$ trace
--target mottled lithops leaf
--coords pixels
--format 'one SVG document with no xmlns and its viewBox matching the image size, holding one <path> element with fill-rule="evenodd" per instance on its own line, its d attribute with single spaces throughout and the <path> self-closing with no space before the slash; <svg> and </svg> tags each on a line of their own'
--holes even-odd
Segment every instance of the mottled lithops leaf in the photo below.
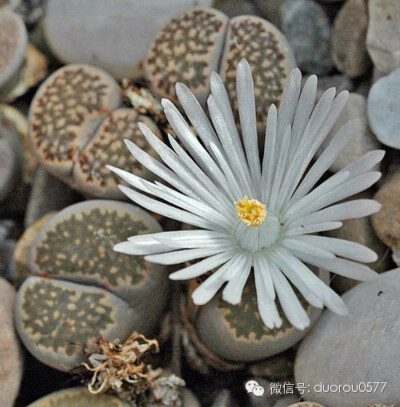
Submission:
<svg viewBox="0 0 400 407">
<path fill-rule="evenodd" d="M 217 70 L 220 57 L 223 46 L 224 37 L 228 18 L 221 12 L 211 9 L 193 9 L 170 20 L 156 36 L 150 47 L 145 63 L 145 72 L 152 85 L 152 89 L 161 96 L 175 101 L 175 82 L 185 83 L 194 92 L 201 102 L 205 102 L 209 92 L 209 79 L 211 72 Z"/>
<path fill-rule="evenodd" d="M 114 396 L 102 394 L 103 395 L 94 395 L 84 388 L 69 388 L 71 389 L 62 390 L 48 395 L 36 401 L 27 407 L 128 407 L 129 405 Z"/>
<path fill-rule="evenodd" d="M 15 317 L 16 327 L 20 337 L 26 348 L 39 360 L 48 365 L 58 369 L 67 371 L 79 365 L 86 357 L 84 351 L 92 349 L 99 338 L 125 340 L 133 329 L 143 332 L 147 331 L 137 312 L 121 299 L 106 290 L 63 281 L 38 277 L 29 277 L 22 285 L 18 293 L 15 308 Z"/>
<path fill-rule="evenodd" d="M 141 209 L 126 203 L 102 200 L 92 200 L 73 205 L 61 211 L 43 226 L 32 245 L 30 255 L 30 267 L 33 274 L 101 286 L 113 292 L 138 309 L 147 310 L 149 314 L 146 318 L 146 324 L 150 325 L 162 312 L 162 306 L 168 290 L 167 276 L 163 266 L 146 262 L 143 257 L 118 253 L 112 249 L 116 243 L 126 240 L 131 236 L 156 232 L 161 232 L 161 228 L 154 218 Z"/>
<path fill-rule="evenodd" d="M 0 10 L 0 93 L 6 92 L 16 79 L 20 68 L 23 62 L 25 55 L 27 43 L 27 32 L 24 24 L 21 18 L 16 14 L 10 11 L 4 10 Z"/>
<path fill-rule="evenodd" d="M 321 405 L 322 404 L 311 402 L 301 402 L 293 404 L 287 407 L 325 407 Z"/>
<path fill-rule="evenodd" d="M 122 199 L 123 195 L 118 187 L 120 180 L 116 175 L 106 168 L 106 165 L 112 165 L 130 172 L 143 178 L 152 179 L 152 174 L 147 170 L 137 161 L 132 156 L 124 143 L 124 139 L 128 139 L 134 142 L 138 146 L 153 156 L 157 155 L 149 145 L 143 135 L 138 126 L 138 122 L 143 122 L 157 134 L 160 135 L 159 131 L 155 124 L 148 118 L 138 114 L 135 110 L 126 108 L 120 108 L 111 113 L 101 124 L 90 141 L 82 151 L 79 156 L 73 170 L 74 182 L 75 187 L 82 191 L 87 192 L 94 196 L 105 198 L 118 199 Z"/>
<path fill-rule="evenodd" d="M 39 219 L 29 227 L 27 228 L 19 239 L 16 245 L 13 255 L 13 262 L 14 262 L 12 278 L 14 285 L 18 286 L 30 275 L 29 260 L 29 250 L 38 232 L 42 227 L 50 218 L 56 214 L 56 212 L 50 212 L 44 216 Z"/>
<path fill-rule="evenodd" d="M 255 88 L 257 122 L 259 127 L 264 127 L 269 106 L 273 103 L 279 104 L 281 95 L 289 74 L 295 66 L 295 59 L 288 43 L 282 33 L 274 26 L 265 20 L 255 16 L 240 16 L 232 19 L 229 23 L 224 53 L 221 65 L 220 72 L 227 88 L 236 117 L 238 120 L 236 93 L 236 67 L 241 58 L 246 58 L 251 66 Z"/>
<path fill-rule="evenodd" d="M 18 159 L 9 141 L 4 139 L 5 140 L 0 140 L 0 201 L 5 199 L 13 187 L 14 183 L 16 180 L 18 169 Z"/>
<path fill-rule="evenodd" d="M 46 169 L 60 177 L 69 178 L 71 174 L 74 159 L 78 156 L 80 151 L 87 143 L 95 129 L 106 115 L 120 105 L 120 89 L 114 79 L 103 70 L 88 65 L 78 64 L 64 66 L 54 73 L 41 85 L 32 102 L 29 115 L 29 134 L 31 143 L 36 155 Z"/>
<path fill-rule="evenodd" d="M 264 359 L 279 353 L 291 347 L 306 335 L 309 329 L 301 331 L 294 328 L 286 319 L 282 311 L 280 311 L 283 321 L 281 328 L 272 330 L 266 327 L 259 316 L 254 279 L 250 278 L 245 286 L 240 304 L 236 305 L 231 305 L 221 299 L 221 295 L 217 296 L 207 304 L 199 308 L 196 323 L 196 329 L 200 338 L 211 351 L 228 360 L 249 362 Z M 301 301 L 311 320 L 311 327 L 322 311 L 312 307 L 299 296 Z M 329 277 L 328 273 L 319 271 L 319 277 L 327 282 Z"/>
</svg>

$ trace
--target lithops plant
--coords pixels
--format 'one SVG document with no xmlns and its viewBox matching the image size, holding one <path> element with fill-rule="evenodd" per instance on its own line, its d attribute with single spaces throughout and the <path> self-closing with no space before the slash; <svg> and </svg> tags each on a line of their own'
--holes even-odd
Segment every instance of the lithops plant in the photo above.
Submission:
<svg viewBox="0 0 400 407">
<path fill-rule="evenodd" d="M 200 306 L 195 317 L 194 325 L 201 341 L 213 352 L 228 361 L 245 362 L 251 362 L 264 359 L 277 354 L 291 347 L 306 335 L 309 329 L 301 331 L 295 328 L 285 319 L 279 329 L 269 329 L 263 323 L 257 310 L 255 286 L 253 278 L 249 280 L 244 289 L 241 303 L 237 305 L 231 305 L 222 300 L 221 295 L 217 296 L 204 306 Z M 304 303 L 306 311 L 313 325 L 319 317 L 321 310 L 312 307 Z M 319 277 L 325 282 L 329 282 L 329 273 L 323 272 L 318 272 Z"/>
<path fill-rule="evenodd" d="M 92 394 L 85 388 L 71 388 L 52 393 L 28 405 L 28 407 L 129 407 L 129 404 L 111 395 L 96 395 Z"/>
<path fill-rule="evenodd" d="M 17 81 L 19 72 L 24 60 L 28 39 L 27 31 L 23 21 L 18 15 L 11 11 L 2 9 L 0 12 L 0 95 L 8 92 Z"/>
<path fill-rule="evenodd" d="M 149 335 L 154 334 L 163 311 L 168 294 L 167 276 L 163 267 L 152 265 L 139 256 L 134 262 L 130 256 L 113 251 L 113 245 L 123 237 L 162 231 L 157 222 L 143 210 L 122 202 L 93 200 L 75 204 L 61 211 L 44 224 L 31 245 L 29 256 L 29 271 L 31 275 L 20 288 L 16 305 L 16 325 L 22 341 L 35 357 L 47 364 L 61 370 L 71 370 L 86 358 L 81 348 L 91 348 L 99 338 L 125 340 L 133 330 Z"/>
<path fill-rule="evenodd" d="M 161 29 L 150 46 L 144 65 L 145 75 L 150 81 L 152 90 L 161 96 L 176 101 L 175 83 L 180 82 L 189 86 L 200 102 L 204 104 L 211 88 L 220 86 L 217 80 L 208 77 L 212 71 L 219 72 L 224 80 L 231 100 L 236 101 L 235 75 L 237 62 L 242 58 L 247 58 L 251 65 L 258 70 L 253 71 L 257 112 L 257 120 L 260 127 L 264 125 L 268 108 L 273 103 L 279 103 L 281 94 L 290 72 L 295 66 L 294 56 L 283 34 L 275 27 L 264 19 L 254 16 L 239 16 L 230 20 L 221 12 L 211 9 L 193 9 L 174 18 Z M 183 96 L 188 93 L 184 86 L 178 86 L 176 91 Z"/>
<path fill-rule="evenodd" d="M 149 178 L 151 173 L 144 168 L 138 161 L 132 159 L 126 153 L 126 147 L 122 140 L 127 139 L 132 141 L 141 148 L 146 148 L 149 153 L 154 156 L 155 152 L 151 147 L 147 149 L 147 144 L 138 127 L 138 123 L 142 122 L 151 128 L 157 135 L 161 137 L 160 133 L 153 121 L 146 117 L 138 114 L 135 110 L 126 108 L 118 108 L 107 116 L 96 131 L 93 136 L 80 153 L 73 168 L 74 185 L 80 190 L 88 192 L 94 196 L 99 195 L 117 199 L 120 198 L 121 194 L 118 188 L 119 181 L 114 173 L 113 173 L 106 168 L 105 163 L 112 165 L 122 165 L 126 168 L 130 168 L 130 171 L 143 178 Z"/>
<path fill-rule="evenodd" d="M 114 175 L 105 168 L 106 164 L 129 166 L 132 171 L 146 177 L 150 174 L 142 168 L 138 162 L 132 159 L 125 147 L 123 140 L 127 138 L 139 145 L 145 144 L 137 126 L 140 121 L 144 122 L 159 134 L 155 124 L 148 118 L 130 109 L 121 108 L 121 91 L 116 81 L 103 70 L 89 65 L 74 64 L 65 66 L 54 73 L 41 85 L 32 102 L 29 115 L 29 135 L 31 144 L 36 156 L 46 170 L 85 194 L 105 198 L 122 198 Z M 148 153 L 155 156 L 155 152 L 149 148 Z"/>
<path fill-rule="evenodd" d="M 23 364 L 22 353 L 20 347 L 19 342 L 14 330 L 13 317 L 12 318 L 15 295 L 15 289 L 5 280 L 0 278 L 0 328 L 1 332 L 0 347 L 0 358 L 1 362 L 0 375 L 0 405 L 3 407 L 12 407 L 18 392 L 22 375 Z"/>
</svg>

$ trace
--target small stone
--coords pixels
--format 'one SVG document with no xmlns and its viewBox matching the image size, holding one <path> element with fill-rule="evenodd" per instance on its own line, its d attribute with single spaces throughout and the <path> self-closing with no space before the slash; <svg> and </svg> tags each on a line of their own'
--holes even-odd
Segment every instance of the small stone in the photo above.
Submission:
<svg viewBox="0 0 400 407">
<path fill-rule="evenodd" d="M 56 214 L 56 212 L 50 212 L 40 218 L 27 228 L 22 235 L 18 241 L 16 245 L 15 249 L 13 253 L 13 262 L 12 273 L 11 277 L 13 284 L 19 287 L 26 278 L 30 276 L 29 265 L 29 251 L 32 244 L 38 232 L 41 228 L 50 218 Z"/>
<path fill-rule="evenodd" d="M 338 70 L 351 77 L 361 76 L 367 72 L 370 66 L 370 61 L 366 46 L 366 39 L 368 24 L 368 12 L 366 0 L 348 0 L 340 10 L 338 15 L 335 20 L 332 41 L 332 54 L 334 62 Z"/>
<path fill-rule="evenodd" d="M 65 208 L 65 207 L 81 200 L 81 196 L 69 187 L 42 168 L 39 168 L 36 173 L 33 183 L 26 209 L 24 223 L 26 228 L 30 227 L 34 223 L 43 216 L 53 211 L 58 211 Z"/>
<path fill-rule="evenodd" d="M 281 28 L 293 50 L 298 66 L 302 70 L 309 73 L 320 75 L 327 75 L 333 68 L 333 64 L 330 47 L 331 39 L 331 29 L 329 21 L 322 6 L 312 0 L 284 0 L 280 9 L 281 17 Z"/>
<path fill-rule="evenodd" d="M 285 318 L 281 310 L 283 321 L 281 328 L 272 330 L 266 327 L 262 321 L 257 310 L 257 304 L 254 280 L 250 278 L 244 289 L 241 303 L 237 305 L 232 305 L 222 300 L 221 295 L 217 295 L 207 304 L 199 308 L 195 323 L 196 330 L 202 342 L 213 352 L 228 361 L 238 361 L 249 362 L 261 360 L 279 353 L 291 347 L 304 337 L 313 324 L 319 317 L 321 310 L 312 307 L 300 298 L 311 321 L 310 327 L 302 331 L 294 328 Z M 328 282 L 328 273 L 319 272 L 319 276 L 323 278 L 324 282 Z"/>
<path fill-rule="evenodd" d="M 255 0 L 255 3 L 260 12 L 263 17 L 277 27 L 279 27 L 280 21 L 280 8 L 282 1 L 283 0 Z"/>
<path fill-rule="evenodd" d="M 336 92 L 339 93 L 344 90 L 352 91 L 354 90 L 354 86 L 350 78 L 344 75 L 330 75 L 332 76 L 318 77 L 317 92 L 316 97 L 318 101 L 322 96 L 325 91 L 332 87 L 336 87 Z M 305 83 L 309 76 L 303 76 L 302 82 Z"/>
<path fill-rule="evenodd" d="M 390 405 L 397 403 L 400 398 L 400 390 L 398 384 L 398 378 L 400 374 L 400 354 L 398 350 L 397 339 L 400 334 L 400 321 L 398 317 L 398 310 L 400 306 L 400 268 L 380 274 L 376 280 L 359 284 L 342 296 L 349 310 L 348 316 L 341 316 L 325 310 L 322 316 L 300 345 L 295 361 L 295 383 L 306 383 L 308 391 L 302 397 L 328 406 L 355 407 L 364 407 L 370 404 L 379 403 Z M 380 383 L 375 392 L 368 384 L 368 380 Z M 333 384 L 350 386 L 334 392 Z M 329 386 L 331 391 L 319 391 L 322 385 Z"/>
<path fill-rule="evenodd" d="M 222 12 L 230 18 L 232 18 L 241 15 L 256 15 L 256 9 L 252 1 L 248 0 L 236 0 L 233 2 L 230 0 L 215 0 L 213 4 L 214 8 Z"/>
<path fill-rule="evenodd" d="M 1 9 L 0 12 L 0 94 L 7 93 L 17 80 L 20 69 L 24 60 L 28 38 L 27 32 L 23 20 L 18 15 L 11 11 Z"/>
<path fill-rule="evenodd" d="M 369 54 L 375 66 L 382 72 L 387 74 L 400 67 L 400 8 L 397 0 L 375 0 L 369 2 L 368 13 L 369 11 L 369 20 L 367 38 L 367 46 Z"/>
<path fill-rule="evenodd" d="M 210 75 L 213 71 L 217 71 L 224 43 L 224 39 L 228 20 L 227 16 L 217 10 L 211 9 L 193 9 L 175 17 L 166 24 L 157 34 L 150 47 L 144 64 L 145 74 L 151 84 L 151 89 L 161 97 L 165 97 L 176 102 L 175 89 L 175 83 L 181 82 L 187 85 L 197 97 L 200 102 L 204 104 L 209 93 L 210 83 Z"/>
<path fill-rule="evenodd" d="M 2 201 L 6 198 L 13 188 L 19 174 L 19 160 L 14 151 L 11 144 L 8 140 L 3 139 L 2 141 L 0 138 L 0 201 Z"/>
<path fill-rule="evenodd" d="M 388 181 L 381 186 L 373 198 L 382 204 L 381 210 L 372 216 L 372 224 L 378 237 L 388 246 L 394 249 L 400 249 L 400 172 L 391 177 Z"/>
<path fill-rule="evenodd" d="M 5 104 L 0 104 L 0 132 L 3 137 L 5 129 L 8 129 L 7 133 L 7 137 L 11 139 L 15 144 L 16 149 L 21 152 L 22 158 L 22 181 L 27 184 L 32 184 L 38 162 L 34 156 L 29 144 L 28 133 L 28 124 L 27 117 L 13 106 Z"/>
<path fill-rule="evenodd" d="M 112 248 L 119 242 L 125 241 L 131 236 L 159 232 L 163 231 L 154 218 L 142 209 L 127 203 L 105 200 L 90 200 L 67 207 L 49 220 L 40 230 L 30 248 L 29 265 L 31 274 L 102 287 L 116 294 L 138 311 L 147 315 L 141 326 L 146 326 L 146 333 L 152 330 L 162 313 L 168 292 L 168 281 L 164 266 L 147 262 L 142 256 L 132 256 L 116 252 Z"/>
<path fill-rule="evenodd" d="M 283 352 L 267 359 L 263 361 L 252 364 L 249 368 L 250 373 L 255 376 L 265 377 L 273 381 L 282 381 L 285 379 L 292 378 L 294 374 L 293 370 L 294 368 L 294 360 L 293 356 L 290 351 L 286 352 Z"/>
<path fill-rule="evenodd" d="M 206 7 L 211 6 L 211 0 L 171 0 L 164 2 L 157 0 L 147 0 L 139 3 L 128 0 L 98 0 L 94 3 L 90 0 L 49 0 L 46 7 L 44 22 L 44 32 L 47 42 L 54 53 L 63 63 L 84 63 L 96 65 L 104 69 L 116 78 L 121 79 L 125 77 L 129 78 L 139 73 L 139 65 L 144 58 L 151 41 L 159 29 L 173 16 L 195 7 Z"/>
<path fill-rule="evenodd" d="M 299 402 L 297 403 L 291 404 L 291 405 L 287 407 L 325 407 L 320 404 L 313 402 Z"/>
<path fill-rule="evenodd" d="M 29 117 L 29 133 L 31 144 L 37 157 L 41 162 L 42 166 L 55 175 L 67 178 L 71 176 L 74 158 L 78 155 L 80 150 L 87 142 L 88 138 L 108 113 L 120 105 L 120 90 L 118 85 L 112 77 L 100 69 L 86 65 L 76 64 L 78 65 L 68 65 L 56 71 L 40 86 L 31 103 Z"/>
<path fill-rule="evenodd" d="M 368 119 L 372 130 L 380 142 L 390 147 L 400 149 L 400 135 L 399 131 L 400 123 L 400 98 L 398 97 L 400 90 L 400 69 L 398 69 L 376 81 L 370 90 L 368 98 Z"/>
<path fill-rule="evenodd" d="M 13 315 L 13 310 L 15 298 L 15 289 L 5 280 L 0 277 L 0 330 L 1 328 L 0 355 L 1 364 L 0 371 L 0 405 L 3 407 L 12 407 L 17 396 L 21 380 L 23 367 L 23 357 L 19 342 L 14 330 Z"/>
<path fill-rule="evenodd" d="M 122 401 L 116 397 L 104 394 L 92 394 L 85 388 L 71 388 L 55 392 L 40 399 L 28 405 L 28 407 L 129 407 L 129 404 Z"/>
<path fill-rule="evenodd" d="M 103 289 L 69 282 L 38 277 L 29 277 L 22 285 L 18 292 L 15 307 L 15 323 L 20 338 L 27 349 L 41 362 L 60 370 L 68 371 L 77 367 L 86 359 L 85 350 L 91 352 L 99 338 L 125 340 L 133 330 L 146 331 L 142 317 L 131 307 L 125 302 L 113 294 Z"/>
<path fill-rule="evenodd" d="M 23 95 L 28 91 L 28 89 L 34 86 L 43 79 L 44 79 L 48 71 L 48 65 L 46 57 L 30 43 L 27 44 L 24 62 L 19 74 L 18 80 L 10 90 L 5 94 L 0 97 L 1 101 L 10 102 Z"/>
<path fill-rule="evenodd" d="M 106 165 L 112 165 L 118 168 L 122 168 L 127 171 L 146 179 L 154 179 L 153 174 L 144 167 L 131 155 L 124 142 L 125 139 L 129 139 L 152 156 L 156 158 L 156 153 L 149 145 L 138 127 L 138 123 L 141 122 L 148 126 L 157 136 L 162 137 L 155 123 L 145 116 L 138 114 L 135 110 L 126 108 L 120 108 L 115 110 L 107 116 L 98 128 L 91 139 L 81 151 L 73 168 L 74 187 L 79 190 L 84 191 L 93 196 L 112 199 L 123 199 L 124 196 L 118 187 L 120 180 L 115 174 L 106 168 Z"/>
<path fill-rule="evenodd" d="M 335 172 L 337 172 L 341 170 L 356 159 L 369 152 L 370 151 L 380 148 L 380 144 L 371 133 L 368 127 L 367 120 L 367 102 L 365 97 L 356 93 L 350 93 L 346 106 L 319 150 L 319 154 L 322 153 L 336 134 L 340 131 L 340 129 L 350 121 L 356 119 L 352 127 L 353 138 L 330 169 Z"/>
<path fill-rule="evenodd" d="M 242 58 L 246 58 L 252 69 L 254 86 L 257 126 L 260 133 L 264 134 L 265 124 L 268 110 L 271 104 L 279 105 L 282 92 L 291 71 L 296 65 L 292 50 L 283 34 L 275 27 L 267 21 L 259 17 L 253 16 L 239 16 L 229 21 L 224 53 L 221 61 L 220 73 L 229 94 L 236 121 L 239 122 L 236 94 L 236 70 L 238 61 Z"/>
</svg>

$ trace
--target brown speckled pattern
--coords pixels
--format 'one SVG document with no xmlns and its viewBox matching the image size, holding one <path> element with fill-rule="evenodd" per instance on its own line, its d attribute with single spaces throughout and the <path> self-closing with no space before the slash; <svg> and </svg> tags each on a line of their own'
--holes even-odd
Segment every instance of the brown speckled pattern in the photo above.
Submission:
<svg viewBox="0 0 400 407">
<path fill-rule="evenodd" d="M 82 151 L 78 158 L 73 171 L 75 180 L 84 187 L 88 188 L 92 187 L 94 192 L 104 191 L 104 195 L 113 197 L 114 191 L 118 192 L 117 198 L 119 195 L 119 191 L 116 186 L 121 183 L 121 179 L 105 167 L 111 165 L 125 170 L 141 177 L 147 178 L 151 177 L 151 173 L 147 170 L 131 155 L 124 142 L 124 139 L 129 139 L 142 149 L 151 155 L 156 157 L 156 154 L 146 141 L 138 126 L 138 122 L 143 122 L 151 128 L 154 128 L 155 133 L 159 135 L 158 131 L 155 127 L 154 123 L 144 116 L 140 116 L 137 112 L 132 109 L 117 109 L 104 120 L 89 143 Z"/>
<path fill-rule="evenodd" d="M 76 344 L 87 344 L 90 338 L 97 339 L 99 333 L 107 331 L 113 324 L 113 308 L 109 301 L 105 292 L 89 292 L 77 291 L 48 280 L 37 279 L 35 283 L 28 285 L 24 291 L 20 306 L 23 311 L 23 318 L 20 322 L 24 331 L 28 334 L 38 347 L 42 347 L 58 352 L 62 351 L 69 356 L 81 351 Z"/>
<path fill-rule="evenodd" d="M 99 69 L 78 65 L 69 65 L 55 72 L 41 87 L 35 96 L 31 106 L 29 135 L 36 153 L 41 160 L 53 164 L 68 162 L 74 159 L 79 150 L 91 135 L 91 130 L 99 121 L 104 114 L 108 112 L 109 107 L 118 107 L 109 105 L 109 95 L 117 85 L 112 84 L 112 80 Z"/>
<path fill-rule="evenodd" d="M 175 82 L 182 82 L 189 86 L 193 93 L 208 93 L 209 87 L 209 77 L 212 71 L 217 69 L 218 61 L 222 46 L 222 42 L 227 20 L 225 15 L 215 10 L 207 9 L 194 9 L 171 20 L 158 34 L 151 45 L 145 64 L 146 72 L 152 84 L 152 89 L 163 96 L 175 101 Z"/>
<path fill-rule="evenodd" d="M 33 272 L 41 275 L 53 277 L 63 277 L 74 280 L 78 275 L 82 280 L 86 277 L 98 279 L 106 287 L 116 288 L 123 284 L 127 284 L 131 286 L 140 285 L 150 271 L 150 264 L 144 261 L 143 256 L 131 256 L 115 252 L 112 246 L 121 241 L 125 241 L 129 236 L 150 232 L 149 227 L 140 219 L 135 219 L 131 213 L 99 207 L 94 207 L 84 210 L 79 210 L 79 203 L 76 212 L 70 213 L 47 228 L 39 240 L 34 243 L 32 252 Z"/>
<path fill-rule="evenodd" d="M 220 72 L 228 91 L 235 114 L 235 118 L 238 120 L 236 93 L 236 75 L 237 65 L 241 58 L 246 58 L 251 66 L 255 88 L 257 123 L 264 126 L 269 106 L 273 103 L 279 104 L 282 92 L 294 62 L 293 58 L 282 35 L 277 29 L 265 20 L 252 16 L 241 16 L 230 20 L 225 49 Z"/>
</svg>

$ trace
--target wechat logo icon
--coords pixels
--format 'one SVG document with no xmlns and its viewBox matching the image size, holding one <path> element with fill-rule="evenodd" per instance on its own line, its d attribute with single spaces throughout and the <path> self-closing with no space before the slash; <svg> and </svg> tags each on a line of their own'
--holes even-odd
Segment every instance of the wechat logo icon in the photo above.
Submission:
<svg viewBox="0 0 400 407">
<path fill-rule="evenodd" d="M 246 390 L 247 392 L 259 397 L 263 396 L 264 392 L 264 388 L 258 384 L 259 383 L 254 380 L 249 380 L 245 385 Z"/>
</svg>

